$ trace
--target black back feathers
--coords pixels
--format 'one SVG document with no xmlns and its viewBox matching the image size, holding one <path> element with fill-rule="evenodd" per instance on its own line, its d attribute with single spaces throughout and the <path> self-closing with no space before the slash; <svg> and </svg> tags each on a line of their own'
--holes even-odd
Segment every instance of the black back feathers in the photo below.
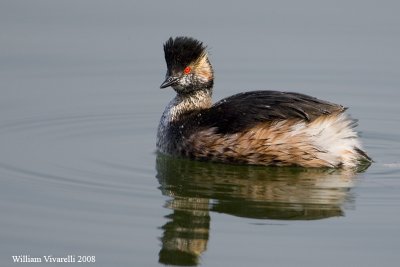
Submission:
<svg viewBox="0 0 400 267">
<path fill-rule="evenodd" d="M 252 91 L 234 95 L 218 102 L 208 109 L 201 111 L 201 115 L 195 121 L 197 125 L 192 127 L 196 129 L 204 127 L 209 128 L 215 127 L 217 132 L 224 134 L 236 133 L 252 127 L 258 123 L 270 121 L 275 121 L 291 119 L 306 121 L 312 121 L 321 116 L 331 114 L 344 112 L 346 108 L 342 106 L 325 101 L 303 94 L 287 92 L 269 91 Z"/>
<path fill-rule="evenodd" d="M 205 52 L 206 47 L 202 45 L 203 43 L 195 39 L 188 37 L 176 37 L 174 40 L 171 36 L 164 45 L 164 50 L 166 63 L 169 70 L 176 69 L 180 70 L 186 67 L 191 63 L 200 58 Z"/>
</svg>

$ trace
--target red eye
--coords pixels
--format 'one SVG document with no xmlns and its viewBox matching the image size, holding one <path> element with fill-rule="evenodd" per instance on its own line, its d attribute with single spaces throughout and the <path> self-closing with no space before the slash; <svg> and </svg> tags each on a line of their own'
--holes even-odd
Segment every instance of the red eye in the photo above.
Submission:
<svg viewBox="0 0 400 267">
<path fill-rule="evenodd" d="M 191 72 L 191 68 L 189 66 L 185 68 L 184 71 L 185 74 L 189 74 Z"/>
</svg>

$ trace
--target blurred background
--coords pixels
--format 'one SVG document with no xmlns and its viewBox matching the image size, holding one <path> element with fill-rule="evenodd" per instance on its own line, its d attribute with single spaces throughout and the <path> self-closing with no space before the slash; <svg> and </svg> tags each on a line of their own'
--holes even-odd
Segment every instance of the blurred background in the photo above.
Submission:
<svg viewBox="0 0 400 267">
<path fill-rule="evenodd" d="M 156 266 L 160 264 L 219 266 L 264 266 L 271 263 L 275 266 L 392 266 L 399 261 L 400 216 L 395 212 L 400 206 L 400 125 L 399 120 L 400 52 L 400 4 L 396 1 L 311 1 L 169 1 L 88 1 L 1 0 L 0 5 L 0 215 L 0 266 L 13 266 L 12 255 L 44 256 L 96 255 L 96 266 Z M 159 90 L 166 71 L 162 46 L 169 36 L 193 36 L 207 45 L 215 73 L 215 100 L 243 91 L 265 89 L 301 92 L 349 107 L 349 113 L 358 120 L 365 149 L 376 162 L 363 173 L 278 171 L 193 163 L 165 158 L 155 153 L 155 135 L 161 113 L 174 94 L 171 89 Z"/>
</svg>

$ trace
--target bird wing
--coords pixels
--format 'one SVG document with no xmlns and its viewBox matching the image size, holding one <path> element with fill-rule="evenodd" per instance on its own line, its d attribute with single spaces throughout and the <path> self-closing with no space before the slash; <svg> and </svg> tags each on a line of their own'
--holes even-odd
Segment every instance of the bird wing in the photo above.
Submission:
<svg viewBox="0 0 400 267">
<path fill-rule="evenodd" d="M 274 120 L 296 119 L 310 122 L 319 117 L 325 115 L 344 112 L 346 108 L 340 105 L 321 100 L 310 96 L 298 93 L 274 91 L 251 91 L 237 94 L 221 100 L 208 109 L 196 114 L 196 119 L 191 121 L 197 123 L 197 127 L 215 127 L 217 132 L 222 134 L 235 133 L 249 128 L 258 123 Z"/>
</svg>

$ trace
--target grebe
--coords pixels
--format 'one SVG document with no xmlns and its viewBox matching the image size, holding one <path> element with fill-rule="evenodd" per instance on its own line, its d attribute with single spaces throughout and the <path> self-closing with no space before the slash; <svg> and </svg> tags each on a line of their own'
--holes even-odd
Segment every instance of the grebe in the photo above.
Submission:
<svg viewBox="0 0 400 267">
<path fill-rule="evenodd" d="M 166 79 L 159 88 L 173 87 L 177 94 L 170 102 L 163 113 L 159 124 L 157 136 L 157 147 L 160 152 L 172 155 L 188 157 L 194 159 L 230 163 L 264 165 L 318 167 L 356 167 L 359 163 L 372 161 L 361 148 L 357 132 L 353 130 L 357 122 L 344 113 L 346 108 L 342 106 L 299 93 L 272 91 L 255 91 L 240 93 L 221 100 L 212 106 L 213 69 L 208 58 L 206 47 L 198 40 L 188 37 L 171 38 L 163 45 L 167 67 Z"/>
</svg>

